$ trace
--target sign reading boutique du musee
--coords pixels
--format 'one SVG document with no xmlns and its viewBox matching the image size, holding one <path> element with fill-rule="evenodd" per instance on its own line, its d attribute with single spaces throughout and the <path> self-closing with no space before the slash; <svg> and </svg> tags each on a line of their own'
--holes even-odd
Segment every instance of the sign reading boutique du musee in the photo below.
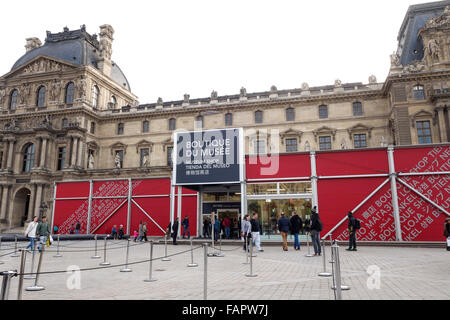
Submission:
<svg viewBox="0 0 450 320">
<path fill-rule="evenodd" d="M 235 129 L 212 130 L 184 132 L 176 132 L 174 138 L 174 152 L 173 156 L 174 164 L 174 169 L 173 176 L 175 185 L 190 185 L 209 184 L 238 183 L 242 182 L 244 178 L 243 169 L 244 161 L 243 138 L 243 133 L 242 128 L 233 128 Z"/>
</svg>

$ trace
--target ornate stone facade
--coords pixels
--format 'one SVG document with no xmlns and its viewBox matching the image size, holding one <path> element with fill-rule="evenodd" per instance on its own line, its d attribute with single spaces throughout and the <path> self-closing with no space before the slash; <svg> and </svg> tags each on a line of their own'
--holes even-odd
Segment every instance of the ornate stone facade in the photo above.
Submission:
<svg viewBox="0 0 450 320">
<path fill-rule="evenodd" d="M 377 83 L 376 77 L 370 76 L 369 83 L 344 83 L 337 79 L 333 85 L 310 87 L 305 81 L 298 89 L 284 90 L 273 86 L 266 92 L 249 93 L 242 87 L 236 95 L 221 96 L 214 90 L 208 98 L 193 99 L 187 94 L 178 101 L 163 102 L 162 97 L 152 104 L 139 104 L 135 95 L 130 91 L 125 77 L 113 78 L 112 46 L 114 30 L 109 24 L 100 27 L 100 40 L 88 34 L 84 26 L 79 30 L 49 33 L 43 46 L 37 37 L 27 39 L 27 54 L 40 49 L 43 53 L 29 59 L 22 57 L 12 70 L 0 78 L 0 220 L 2 229 L 19 226 L 34 215 L 41 215 L 46 205 L 51 214 L 55 181 L 120 177 L 171 176 L 170 155 L 173 131 L 178 130 L 193 130 L 196 125 L 207 129 L 233 127 L 242 127 L 247 135 L 245 146 L 246 154 L 254 154 L 263 144 L 265 152 L 274 151 L 271 141 L 278 130 L 279 152 L 302 152 L 327 148 L 339 150 L 358 147 L 375 148 L 389 145 L 416 144 L 423 142 L 440 143 L 449 141 L 450 65 L 450 53 L 447 44 L 450 40 L 449 8 L 443 15 L 430 20 L 417 34 L 424 40 L 424 59 L 402 66 L 398 54 L 391 55 L 391 69 L 385 83 Z M 52 55 L 44 54 L 47 43 L 79 41 L 98 56 L 95 62 L 82 55 L 69 61 L 63 53 Z M 429 125 L 429 136 L 418 130 L 418 126 Z M 27 202 L 26 208 L 18 204 Z"/>
</svg>

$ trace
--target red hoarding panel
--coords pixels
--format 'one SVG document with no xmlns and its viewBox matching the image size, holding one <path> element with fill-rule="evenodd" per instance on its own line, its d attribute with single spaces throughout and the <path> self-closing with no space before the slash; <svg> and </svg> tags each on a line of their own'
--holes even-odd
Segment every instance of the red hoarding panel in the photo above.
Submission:
<svg viewBox="0 0 450 320">
<path fill-rule="evenodd" d="M 90 229 L 92 233 L 102 234 L 111 232 L 110 228 L 105 229 L 105 225 L 112 227 L 112 222 L 118 225 L 123 224 L 126 231 L 127 213 L 127 199 L 115 199 L 96 199 L 92 200 L 91 221 L 91 227 Z"/>
<path fill-rule="evenodd" d="M 156 179 L 136 179 L 132 180 L 132 192 L 133 196 L 138 195 L 136 196 L 143 195 L 170 195 L 170 179 L 168 178 Z"/>
<path fill-rule="evenodd" d="M 61 234 L 70 234 L 70 227 L 73 223 L 75 230 L 76 223 L 80 222 L 81 227 L 80 232 L 82 233 L 86 233 L 87 222 L 89 202 L 88 200 L 55 200 L 54 216 L 53 225 L 58 227 Z"/>
<path fill-rule="evenodd" d="M 163 236 L 164 234 L 162 230 L 157 226 L 158 224 L 165 231 L 170 221 L 170 197 L 150 197 L 148 198 L 135 198 L 134 200 L 146 213 L 145 215 L 140 208 L 133 203 L 132 202 L 132 207 L 131 232 L 138 229 L 140 220 L 141 221 L 147 222 L 148 231 L 147 236 Z M 157 225 L 150 219 L 146 216 L 149 215 L 156 223 Z"/>
<path fill-rule="evenodd" d="M 128 190 L 129 184 L 128 180 L 112 180 L 108 181 L 93 181 L 93 197 L 107 197 L 124 196 L 128 196 Z"/>
<path fill-rule="evenodd" d="M 450 171 L 450 146 L 438 146 L 434 147 L 412 148 L 405 148 L 395 149 L 394 153 L 395 165 L 396 171 L 405 173 L 410 172 L 427 172 Z"/>
<path fill-rule="evenodd" d="M 286 178 L 297 177 L 307 177 L 311 176 L 310 154 L 281 154 L 283 155 L 261 156 L 256 157 L 252 156 L 246 157 L 246 179 Z"/>
<path fill-rule="evenodd" d="M 357 150 L 337 152 L 332 152 L 324 153 L 320 152 L 316 153 L 316 167 L 318 176 L 354 175 L 373 174 L 381 174 L 389 172 L 387 152 L 386 148 L 381 150 Z"/>
<path fill-rule="evenodd" d="M 378 187 L 387 179 L 381 178 L 354 178 L 352 179 L 326 179 L 318 181 L 318 190 L 319 212 L 320 217 L 323 224 L 323 230 L 320 236 L 324 236 L 330 230 L 338 224 L 341 220 L 347 216 L 347 213 L 355 208 L 363 201 Z M 340 237 L 346 228 L 348 222 L 344 222 L 345 228 L 342 227 L 333 232 L 333 239 Z M 390 200 L 384 199 L 379 203 L 381 210 L 390 211 L 382 206 L 386 203 L 390 204 Z M 375 196 L 375 197 L 387 188 L 385 185 Z M 362 211 L 360 208 L 357 213 Z M 389 213 L 382 212 L 385 215 Z"/>
<path fill-rule="evenodd" d="M 181 218 L 179 222 L 179 226 L 181 234 L 181 236 L 183 231 L 182 227 L 181 223 L 186 216 L 188 217 L 189 223 L 189 228 L 190 236 L 197 236 L 197 197 L 195 196 L 183 196 L 182 199 L 182 211 Z"/>
<path fill-rule="evenodd" d="M 72 198 L 89 197 L 90 182 L 68 182 L 66 183 L 57 183 L 56 185 L 57 187 L 56 198 Z"/>
</svg>

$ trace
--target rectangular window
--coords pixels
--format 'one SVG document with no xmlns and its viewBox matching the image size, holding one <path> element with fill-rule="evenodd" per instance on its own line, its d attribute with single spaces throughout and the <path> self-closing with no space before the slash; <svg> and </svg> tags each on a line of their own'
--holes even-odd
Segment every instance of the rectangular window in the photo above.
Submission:
<svg viewBox="0 0 450 320">
<path fill-rule="evenodd" d="M 294 121 L 295 119 L 295 110 L 293 108 L 289 108 L 287 109 L 286 110 L 286 121 Z"/>
<path fill-rule="evenodd" d="M 279 183 L 279 193 L 282 194 L 295 194 L 312 193 L 312 191 L 311 182 L 298 182 L 294 183 Z"/>
<path fill-rule="evenodd" d="M 266 145 L 265 140 L 256 140 L 254 145 L 255 147 L 254 152 L 255 150 L 255 154 L 265 154 L 266 152 Z"/>
<path fill-rule="evenodd" d="M 233 123 L 233 118 L 231 113 L 227 113 L 225 116 L 225 125 L 227 126 L 231 126 Z"/>
<path fill-rule="evenodd" d="M 255 123 L 262 123 L 263 121 L 262 117 L 263 117 L 262 111 L 256 111 L 255 114 Z"/>
<path fill-rule="evenodd" d="M 167 147 L 167 164 L 168 166 L 172 166 L 172 159 L 173 147 Z"/>
<path fill-rule="evenodd" d="M 2 169 L 3 159 L 3 151 L 0 151 L 0 169 Z"/>
<path fill-rule="evenodd" d="M 285 140 L 286 146 L 286 152 L 297 152 L 297 139 L 295 138 L 291 138 L 293 139 L 287 139 Z"/>
<path fill-rule="evenodd" d="M 253 195 L 272 194 L 277 194 L 277 184 L 275 183 L 270 183 L 268 184 L 247 184 L 247 194 L 249 195 Z"/>
<path fill-rule="evenodd" d="M 95 134 L 95 122 L 91 122 L 90 132 L 91 134 Z"/>
<path fill-rule="evenodd" d="M 424 87 L 420 85 L 418 85 L 413 87 L 414 97 L 415 100 L 424 100 L 425 98 Z"/>
<path fill-rule="evenodd" d="M 354 144 L 354 148 L 365 148 L 367 147 L 367 143 L 366 134 L 356 134 L 353 136 Z"/>
<path fill-rule="evenodd" d="M 321 136 L 323 137 L 319 137 L 319 146 L 320 150 L 331 150 L 331 136 Z"/>
<path fill-rule="evenodd" d="M 421 144 L 427 144 L 432 143 L 431 129 L 430 122 L 431 121 L 417 121 L 416 124 L 418 139 L 418 143 Z"/>
<path fill-rule="evenodd" d="M 175 130 L 176 128 L 176 119 L 172 118 L 170 119 L 169 120 L 169 130 Z"/>
<path fill-rule="evenodd" d="M 58 157 L 57 170 L 59 171 L 65 168 L 66 158 L 66 147 L 59 147 L 58 150 Z"/>
<path fill-rule="evenodd" d="M 117 129 L 117 134 L 119 135 L 123 135 L 124 133 L 124 123 L 119 123 Z"/>
<path fill-rule="evenodd" d="M 145 120 L 147 121 L 143 121 L 142 132 L 144 133 L 148 133 L 149 131 L 149 121 Z"/>
<path fill-rule="evenodd" d="M 319 107 L 319 118 L 322 119 L 328 118 L 328 106 L 326 105 L 322 105 L 320 106 Z"/>
<path fill-rule="evenodd" d="M 363 115 L 362 106 L 363 105 L 359 102 L 355 102 L 357 103 L 353 103 L 353 115 L 355 116 L 359 116 Z"/>
</svg>

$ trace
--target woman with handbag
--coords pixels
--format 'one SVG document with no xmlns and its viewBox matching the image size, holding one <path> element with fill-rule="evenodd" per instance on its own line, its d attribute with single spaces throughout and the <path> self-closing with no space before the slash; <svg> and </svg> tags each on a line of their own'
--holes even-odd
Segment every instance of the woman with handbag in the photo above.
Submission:
<svg viewBox="0 0 450 320">
<path fill-rule="evenodd" d="M 38 225 L 38 221 L 37 223 L 38 218 L 35 216 L 34 215 L 33 220 L 28 226 L 26 230 L 25 235 L 30 241 L 30 242 L 26 248 L 25 249 L 31 248 L 31 252 L 33 252 L 35 248 L 36 232 L 37 227 Z"/>
</svg>

